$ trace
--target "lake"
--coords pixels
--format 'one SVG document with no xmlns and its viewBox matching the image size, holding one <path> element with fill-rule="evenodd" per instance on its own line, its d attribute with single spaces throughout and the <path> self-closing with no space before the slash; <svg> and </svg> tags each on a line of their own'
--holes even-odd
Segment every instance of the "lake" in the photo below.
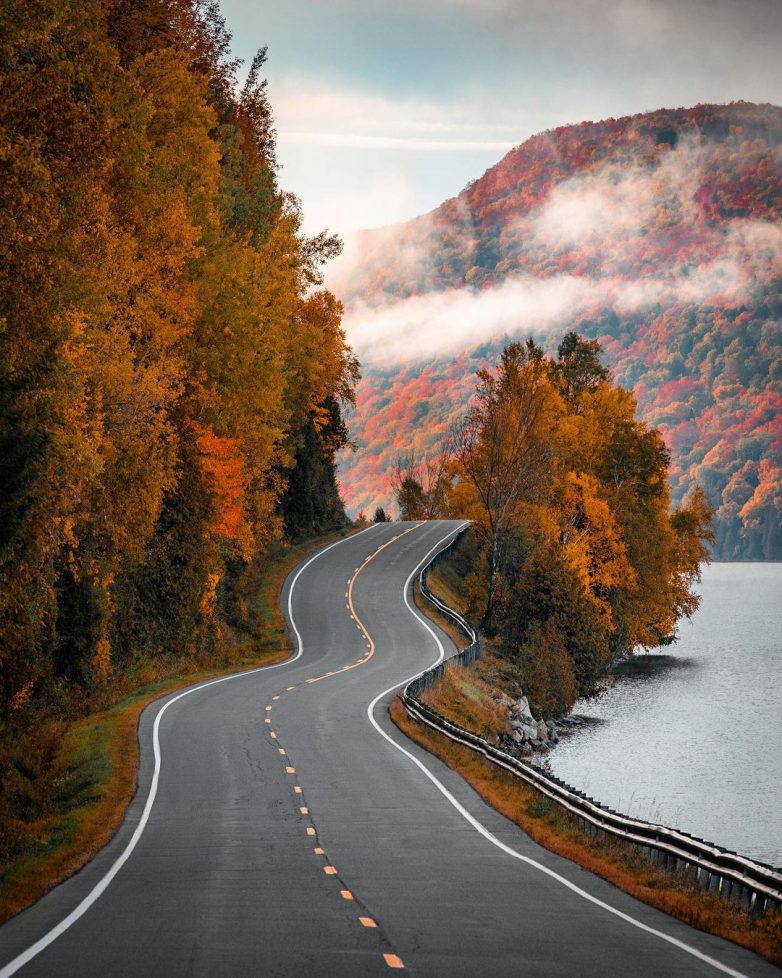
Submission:
<svg viewBox="0 0 782 978">
<path fill-rule="evenodd" d="M 703 601 L 692 622 L 681 622 L 679 643 L 618 665 L 614 686 L 598 700 L 576 703 L 573 713 L 585 718 L 584 725 L 567 734 L 549 757 L 555 774 L 608 806 L 635 817 L 663 823 L 776 866 L 782 866 L 782 563 L 717 563 L 705 568 L 699 590 Z"/>
</svg>

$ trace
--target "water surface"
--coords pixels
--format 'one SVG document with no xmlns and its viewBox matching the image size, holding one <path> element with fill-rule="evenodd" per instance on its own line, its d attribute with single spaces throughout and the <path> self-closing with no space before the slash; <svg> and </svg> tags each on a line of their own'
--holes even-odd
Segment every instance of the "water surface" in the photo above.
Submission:
<svg viewBox="0 0 782 978">
<path fill-rule="evenodd" d="M 570 735 L 550 755 L 554 773 L 612 808 L 637 817 L 662 822 L 773 865 L 782 867 L 782 563 L 718 563 L 705 568 L 701 586 L 702 603 L 692 622 L 681 623 L 679 643 L 619 666 L 615 685 L 597 701 L 577 703 L 574 712 L 590 721 Z"/>
</svg>

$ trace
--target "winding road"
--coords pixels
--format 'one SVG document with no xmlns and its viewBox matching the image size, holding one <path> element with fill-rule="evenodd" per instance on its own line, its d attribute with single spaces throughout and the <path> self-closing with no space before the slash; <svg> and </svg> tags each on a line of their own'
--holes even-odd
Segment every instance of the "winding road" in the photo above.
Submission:
<svg viewBox="0 0 782 978">
<path fill-rule="evenodd" d="M 416 571 L 453 537 L 461 523 L 436 522 L 377 524 L 319 551 L 289 576 L 282 597 L 297 649 L 287 662 L 196 685 L 152 703 L 141 717 L 139 789 L 120 831 L 86 868 L 0 928 L 0 976 L 111 978 L 289 976 L 381 976 L 398 969 L 429 978 L 576 978 L 668 978 L 672 976 L 780 976 L 778 968 L 729 943 L 699 932 L 636 901 L 595 876 L 537 846 L 523 832 L 484 803 L 461 778 L 402 736 L 386 712 L 397 686 L 453 649 L 449 639 L 411 606 L 410 583 Z"/>
</svg>

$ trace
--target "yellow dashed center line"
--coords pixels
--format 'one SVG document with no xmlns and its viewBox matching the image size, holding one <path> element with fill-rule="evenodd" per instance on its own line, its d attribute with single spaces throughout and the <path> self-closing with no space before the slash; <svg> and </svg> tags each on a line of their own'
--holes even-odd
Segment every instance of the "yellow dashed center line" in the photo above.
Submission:
<svg viewBox="0 0 782 978">
<path fill-rule="evenodd" d="M 366 663 L 375 653 L 374 641 L 357 614 L 353 602 L 353 587 L 358 576 L 367 564 L 387 547 L 423 524 L 418 523 L 388 540 L 362 562 L 355 570 L 348 583 L 348 589 L 345 593 L 347 609 L 358 630 L 363 634 L 367 644 L 367 653 L 352 663 L 323 675 L 306 679 L 306 683 L 310 684 L 346 672 Z M 389 968 L 404 969 L 404 964 L 396 954 L 384 953 L 384 960 Z M 371 917 L 358 917 L 360 924 L 366 928 L 377 928 L 376 922 Z M 323 870 L 326 875 L 337 876 L 337 869 L 331 865 L 324 865 Z M 339 893 L 344 900 L 354 900 L 351 890 L 342 889 Z M 313 853 L 318 856 L 325 856 L 325 851 L 321 846 L 313 847 Z M 311 837 L 317 835 L 314 826 L 306 826 L 306 834 Z M 309 808 L 301 805 L 298 809 L 301 815 L 310 815 Z M 301 786 L 295 785 L 292 790 L 299 795 L 303 794 Z M 286 774 L 295 774 L 295 767 L 286 766 Z M 286 751 L 279 746 L 279 754 L 286 757 Z M 297 686 L 288 686 L 285 691 L 294 691 Z M 273 701 L 280 700 L 280 694 L 272 696 Z M 267 704 L 264 711 L 271 712 L 272 706 Z M 270 730 L 270 737 L 276 740 L 276 733 Z M 264 722 L 271 725 L 271 719 L 267 717 Z"/>
<path fill-rule="evenodd" d="M 347 600 L 347 607 L 353 620 L 356 624 L 356 628 L 361 632 L 366 640 L 368 651 L 363 657 L 348 665 L 324 675 L 309 678 L 305 681 L 311 684 L 353 669 L 369 661 L 375 653 L 375 643 L 357 614 L 353 601 L 353 588 L 357 577 L 366 566 L 370 562 L 387 547 L 424 524 L 419 523 L 392 537 L 366 558 L 360 566 L 356 568 L 348 583 L 348 589 L 345 593 Z"/>
<path fill-rule="evenodd" d="M 396 955 L 387 953 L 383 955 L 386 963 L 390 968 L 403 969 L 404 965 L 400 958 Z"/>
</svg>

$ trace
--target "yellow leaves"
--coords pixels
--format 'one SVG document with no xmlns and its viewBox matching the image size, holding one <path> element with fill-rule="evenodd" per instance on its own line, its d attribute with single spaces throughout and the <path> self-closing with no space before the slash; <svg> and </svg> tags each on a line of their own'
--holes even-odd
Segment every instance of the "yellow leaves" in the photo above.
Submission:
<svg viewBox="0 0 782 978">
<path fill-rule="evenodd" d="M 205 618 L 212 618 L 214 615 L 217 593 L 217 589 L 222 575 L 218 572 L 212 572 L 207 577 L 206 585 L 200 599 L 199 606 L 199 612 Z"/>
<path fill-rule="evenodd" d="M 151 13 L 123 3 L 106 10 L 88 0 L 32 13 L 23 44 L 5 40 L 4 97 L 0 104 L 0 162 L 6 175 L 0 209 L 0 239 L 7 243 L 0 273 L 0 414 L 0 425 L 19 478 L 2 502 L 14 523 L 1 570 L 11 584 L 0 597 L 0 657 L 12 657 L 21 674 L 50 678 L 59 657 L 72 675 L 104 680 L 132 653 L 157 652 L 173 633 L 179 649 L 211 640 L 199 619 L 220 614 L 221 575 L 280 535 L 286 480 L 284 462 L 296 458 L 305 423 L 324 442 L 345 437 L 332 398 L 350 400 L 357 369 L 340 327 L 341 305 L 327 291 L 309 294 L 317 264 L 336 244 L 325 235 L 310 242 L 300 234 L 301 214 L 295 200 L 279 192 L 270 158 L 254 138 L 262 131 L 264 104 L 234 99 L 218 24 L 196 6 L 157 4 Z M 22 679 L 6 683 L 9 698 Z M 324 484 L 333 473 L 322 465 Z"/>
<path fill-rule="evenodd" d="M 301 405 L 305 410 L 316 410 L 328 395 L 335 395 L 346 401 L 351 401 L 353 387 L 358 378 L 358 363 L 345 342 L 345 334 L 340 325 L 343 308 L 341 303 L 327 290 L 319 289 L 301 301 L 296 312 L 296 328 L 293 332 L 288 351 L 288 361 L 291 372 L 295 374 L 306 399 Z"/>
<path fill-rule="evenodd" d="M 561 537 L 567 562 L 580 581 L 588 598 L 594 605 L 606 628 L 614 630 L 609 599 L 610 588 L 619 587 L 632 592 L 637 586 L 636 572 L 629 562 L 619 527 L 608 505 L 599 495 L 600 488 L 595 478 L 588 474 L 567 473 L 561 507 Z"/>
<path fill-rule="evenodd" d="M 111 648 L 109 640 L 104 636 L 99 639 L 96 645 L 91 662 L 94 678 L 99 682 L 105 682 L 108 676 L 111 665 Z"/>
<path fill-rule="evenodd" d="M 8 708 L 11 714 L 19 712 L 30 700 L 34 686 L 34 680 L 29 680 L 16 691 L 12 696 L 8 705 Z"/>
<path fill-rule="evenodd" d="M 219 147 L 209 134 L 218 125 L 214 110 L 209 106 L 207 79 L 189 70 L 187 55 L 170 48 L 161 48 L 135 61 L 130 72 L 147 96 L 151 109 L 146 135 L 154 148 L 154 157 L 157 174 L 167 184 L 178 185 L 187 198 L 195 197 L 208 207 L 217 195 L 220 183 L 219 160 Z"/>
</svg>

